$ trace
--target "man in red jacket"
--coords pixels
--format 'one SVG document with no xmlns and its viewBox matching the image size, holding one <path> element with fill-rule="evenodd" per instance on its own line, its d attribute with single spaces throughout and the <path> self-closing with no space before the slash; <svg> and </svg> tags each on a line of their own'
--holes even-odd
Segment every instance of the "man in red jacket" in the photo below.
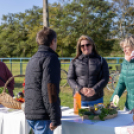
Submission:
<svg viewBox="0 0 134 134">
<path fill-rule="evenodd" d="M 0 61 L 0 87 L 3 87 L 8 79 L 11 77 L 12 77 L 12 73 L 10 71 L 7 67 L 6 64 Z M 7 88 L 9 92 L 10 95 L 13 96 L 14 82 L 14 80 L 12 80 L 7 86 Z"/>
</svg>

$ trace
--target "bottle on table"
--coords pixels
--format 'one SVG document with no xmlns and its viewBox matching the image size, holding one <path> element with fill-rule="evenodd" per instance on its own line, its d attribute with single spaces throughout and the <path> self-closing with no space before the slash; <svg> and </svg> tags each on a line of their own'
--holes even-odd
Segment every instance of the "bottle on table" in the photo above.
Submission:
<svg viewBox="0 0 134 134">
<path fill-rule="evenodd" d="M 74 96 L 74 114 L 78 114 L 78 110 L 81 109 L 81 96 L 78 92 L 77 90 Z"/>
</svg>

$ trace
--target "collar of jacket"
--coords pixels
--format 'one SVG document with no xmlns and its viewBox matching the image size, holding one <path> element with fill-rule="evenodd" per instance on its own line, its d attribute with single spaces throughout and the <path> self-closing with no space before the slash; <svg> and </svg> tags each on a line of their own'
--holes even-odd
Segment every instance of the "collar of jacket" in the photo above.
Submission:
<svg viewBox="0 0 134 134">
<path fill-rule="evenodd" d="M 132 59 L 129 61 L 128 62 L 125 58 L 124 61 L 126 63 L 134 63 L 134 59 Z"/>
<path fill-rule="evenodd" d="M 38 51 L 42 52 L 40 51 L 48 51 L 53 53 L 57 55 L 57 57 L 59 57 L 57 53 L 54 51 L 48 46 L 43 45 L 39 45 L 38 50 Z"/>
<path fill-rule="evenodd" d="M 96 55 L 92 52 L 91 54 L 87 55 L 81 54 L 79 57 L 79 59 L 88 58 L 94 58 L 95 56 Z"/>
</svg>

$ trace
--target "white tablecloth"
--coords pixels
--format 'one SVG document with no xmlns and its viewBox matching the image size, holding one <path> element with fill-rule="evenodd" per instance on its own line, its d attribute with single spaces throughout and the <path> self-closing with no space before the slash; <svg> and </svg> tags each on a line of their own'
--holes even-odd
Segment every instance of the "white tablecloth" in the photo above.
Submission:
<svg viewBox="0 0 134 134">
<path fill-rule="evenodd" d="M 74 115 L 73 110 L 74 109 L 69 109 L 62 112 L 62 128 L 60 125 L 54 132 L 54 134 L 86 134 L 90 133 L 91 134 L 134 134 L 134 124 L 132 116 L 133 116 L 132 114 L 128 114 L 128 113 L 123 111 L 119 111 L 119 112 L 118 116 L 112 119 L 107 120 L 103 121 L 95 121 L 95 122 L 88 120 L 82 121 L 80 117 L 76 115 Z"/>
<path fill-rule="evenodd" d="M 134 134 L 134 124 L 132 116 L 134 115 L 130 114 L 127 114 L 127 112 L 121 111 L 119 111 L 119 113 L 117 117 L 104 121 L 98 121 L 92 122 L 94 121 L 86 120 L 82 121 L 80 117 L 78 115 L 74 115 L 73 110 L 74 109 L 70 109 L 67 107 L 63 107 L 61 108 L 62 112 L 62 126 L 57 127 L 57 129 L 55 129 L 54 134 L 89 134 L 87 133 L 94 134 Z M 10 110 L 6 108 L 1 105 L 0 106 L 0 134 L 28 134 L 30 130 L 30 128 L 26 122 L 24 113 L 22 110 L 8 111 Z"/>
<path fill-rule="evenodd" d="M 30 130 L 30 128 L 27 123 L 25 119 L 25 116 L 23 111 L 21 110 L 14 110 L 6 108 L 1 105 L 0 106 L 0 134 L 28 134 Z"/>
</svg>

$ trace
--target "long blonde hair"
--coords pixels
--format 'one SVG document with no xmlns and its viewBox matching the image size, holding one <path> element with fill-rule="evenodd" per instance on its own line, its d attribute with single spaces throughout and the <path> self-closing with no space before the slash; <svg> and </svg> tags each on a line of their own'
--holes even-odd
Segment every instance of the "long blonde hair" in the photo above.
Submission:
<svg viewBox="0 0 134 134">
<path fill-rule="evenodd" d="M 82 53 L 81 48 L 81 41 L 83 40 L 87 40 L 91 43 L 93 47 L 93 51 L 94 53 L 99 55 L 96 49 L 95 43 L 94 42 L 90 37 L 86 35 L 82 35 L 78 40 L 77 42 L 76 51 L 76 58 L 75 56 L 74 60 L 78 58 Z"/>
</svg>

